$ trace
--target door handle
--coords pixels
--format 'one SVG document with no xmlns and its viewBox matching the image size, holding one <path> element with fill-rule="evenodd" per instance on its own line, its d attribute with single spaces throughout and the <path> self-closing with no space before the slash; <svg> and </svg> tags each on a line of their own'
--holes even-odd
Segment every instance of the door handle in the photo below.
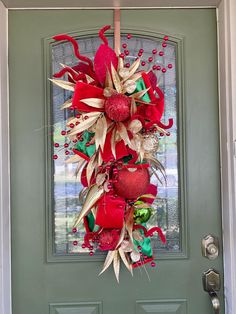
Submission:
<svg viewBox="0 0 236 314">
<path fill-rule="evenodd" d="M 217 258 L 219 254 L 219 239 L 215 236 L 211 234 L 210 234 L 206 236 L 202 239 L 202 255 L 207 258 L 211 260 L 213 260 Z"/>
<path fill-rule="evenodd" d="M 220 290 L 221 281 L 220 280 L 220 276 L 219 272 L 214 269 L 208 269 L 208 270 L 204 272 L 202 277 L 203 287 L 205 291 L 209 294 L 212 304 L 214 312 L 214 314 L 220 314 L 220 301 L 218 296 L 216 292 Z"/>
<path fill-rule="evenodd" d="M 216 292 L 214 291 L 210 291 L 212 292 L 208 292 L 211 299 L 212 305 L 213 306 L 214 314 L 220 314 L 220 303 L 219 298 Z"/>
</svg>

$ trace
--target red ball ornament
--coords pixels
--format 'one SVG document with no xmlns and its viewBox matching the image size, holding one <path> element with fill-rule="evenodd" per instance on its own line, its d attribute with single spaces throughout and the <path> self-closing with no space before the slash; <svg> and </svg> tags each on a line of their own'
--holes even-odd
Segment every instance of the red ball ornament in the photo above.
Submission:
<svg viewBox="0 0 236 314">
<path fill-rule="evenodd" d="M 118 176 L 116 182 L 113 183 L 113 187 L 116 193 L 121 197 L 128 199 L 135 199 L 145 193 L 149 184 L 150 184 L 150 176 L 147 168 L 122 168 L 122 169 L 118 171 Z"/>
<path fill-rule="evenodd" d="M 107 115 L 111 120 L 118 121 L 123 121 L 129 118 L 130 114 L 131 100 L 128 96 L 118 93 L 119 94 L 115 94 L 110 97 L 106 99 L 105 104 L 105 111 Z"/>
</svg>

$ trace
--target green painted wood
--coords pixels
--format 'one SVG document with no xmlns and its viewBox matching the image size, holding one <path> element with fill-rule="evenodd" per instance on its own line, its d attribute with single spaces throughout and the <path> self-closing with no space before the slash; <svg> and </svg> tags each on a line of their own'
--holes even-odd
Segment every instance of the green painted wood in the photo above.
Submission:
<svg viewBox="0 0 236 314">
<path fill-rule="evenodd" d="M 163 314 L 168 314 L 166 313 L 173 314 L 187 314 L 187 304 L 186 300 L 170 300 L 166 299 L 168 300 L 148 301 L 137 301 L 136 304 L 136 313 L 139 314 L 146 314 L 150 313 Z"/>
<path fill-rule="evenodd" d="M 81 302 L 79 303 L 60 303 L 50 304 L 49 306 L 49 310 L 50 308 L 49 314 L 96 314 L 102 314 L 102 303 L 100 302 Z"/>
<path fill-rule="evenodd" d="M 214 9 L 175 9 L 169 10 L 122 10 L 122 25 L 127 28 L 167 33 L 184 39 L 183 44 L 184 57 L 182 79 L 179 86 L 182 94 L 183 118 L 183 128 L 186 142 L 185 161 L 187 220 L 188 258 L 163 260 L 158 263 L 158 270 L 148 269 L 152 282 L 148 281 L 145 271 L 136 270 L 133 279 L 123 267 L 119 286 L 115 281 L 112 269 L 100 277 L 97 276 L 103 261 L 63 263 L 47 263 L 46 255 L 46 181 L 50 180 L 45 175 L 46 160 L 45 155 L 46 144 L 44 136 L 45 122 L 45 99 L 46 95 L 44 71 L 43 40 L 55 34 L 95 28 L 112 22 L 112 10 L 100 11 L 96 10 L 40 11 L 9 11 L 9 46 L 10 92 L 11 154 L 12 208 L 12 261 L 13 283 L 13 314 L 49 314 L 49 304 L 91 302 L 103 302 L 103 314 L 137 313 L 136 301 L 146 301 L 171 300 L 177 304 L 179 300 L 187 300 L 187 314 L 213 313 L 209 298 L 202 288 L 201 277 L 202 272 L 210 267 L 214 267 L 222 273 L 222 249 L 220 258 L 212 262 L 201 256 L 200 241 L 205 234 L 212 233 L 221 237 L 220 178 L 218 122 L 216 17 Z"/>
</svg>

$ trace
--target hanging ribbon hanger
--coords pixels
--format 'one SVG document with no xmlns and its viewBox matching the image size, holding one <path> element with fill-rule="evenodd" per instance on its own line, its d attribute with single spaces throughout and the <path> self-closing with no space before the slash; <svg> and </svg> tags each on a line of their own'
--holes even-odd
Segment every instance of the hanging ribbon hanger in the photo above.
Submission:
<svg viewBox="0 0 236 314">
<path fill-rule="evenodd" d="M 120 44 L 121 40 L 120 35 L 120 9 L 114 9 L 114 49 L 117 55 L 121 54 L 120 53 Z"/>
</svg>

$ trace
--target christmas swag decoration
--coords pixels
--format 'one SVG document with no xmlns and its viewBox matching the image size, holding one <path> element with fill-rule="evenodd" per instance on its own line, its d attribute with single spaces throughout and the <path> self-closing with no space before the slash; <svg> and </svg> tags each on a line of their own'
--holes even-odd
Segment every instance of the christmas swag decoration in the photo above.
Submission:
<svg viewBox="0 0 236 314">
<path fill-rule="evenodd" d="M 107 251 L 107 255 L 101 274 L 113 263 L 115 275 L 118 281 L 121 260 L 131 273 L 133 268 L 142 266 L 148 262 L 155 267 L 150 238 L 156 232 L 164 244 L 166 240 L 160 227 L 154 227 L 148 230 L 147 223 L 153 212 L 152 204 L 157 194 L 157 187 L 149 182 L 152 174 L 158 175 L 156 170 L 164 174 L 164 168 L 156 158 L 156 152 L 158 148 L 158 138 L 157 133 L 164 135 L 174 122 L 170 118 L 167 126 L 161 122 L 164 109 L 164 94 L 156 85 L 157 80 L 153 71 L 146 72 L 139 69 L 141 61 L 138 57 L 130 66 L 124 65 L 124 54 L 118 54 L 109 46 L 105 33 L 111 26 L 104 26 L 99 33 L 102 43 L 96 53 L 93 61 L 89 58 L 80 54 L 77 42 L 71 37 L 67 35 L 58 35 L 52 38 L 58 41 L 69 41 L 73 46 L 75 56 L 79 59 L 79 63 L 73 67 L 63 66 L 62 70 L 54 75 L 53 83 L 65 89 L 73 92 L 72 98 L 65 102 L 62 108 L 72 110 L 75 114 L 67 120 L 68 131 L 63 131 L 73 146 L 66 163 L 77 163 L 76 174 L 84 187 L 80 194 L 80 199 L 83 205 L 75 221 L 73 231 L 76 235 L 78 227 L 82 221 L 85 229 L 84 243 L 81 247 L 90 249 L 90 256 L 96 250 Z M 68 81 L 58 80 L 65 75 L 68 75 Z"/>
</svg>

